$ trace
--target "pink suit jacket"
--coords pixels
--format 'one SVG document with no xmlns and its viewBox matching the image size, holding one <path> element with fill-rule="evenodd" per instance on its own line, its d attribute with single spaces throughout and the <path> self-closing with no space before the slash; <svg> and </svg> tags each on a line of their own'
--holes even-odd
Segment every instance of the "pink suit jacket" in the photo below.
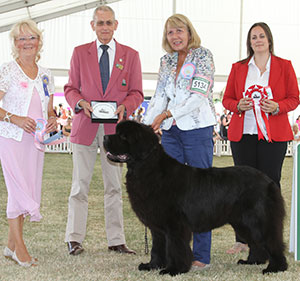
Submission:
<svg viewBox="0 0 300 281">
<path fill-rule="evenodd" d="M 128 116 L 132 114 L 137 107 L 142 103 L 143 99 L 141 65 L 138 52 L 127 46 L 116 43 L 116 51 L 114 64 L 105 94 L 103 93 L 98 60 L 96 41 L 90 43 L 78 46 L 74 50 L 71 60 L 68 83 L 64 87 L 64 91 L 66 100 L 75 112 L 75 107 L 79 100 L 83 99 L 89 102 L 92 100 L 116 101 L 118 106 L 121 104 L 125 105 Z M 85 145 L 91 145 L 96 135 L 99 125 L 98 123 L 91 123 L 91 119 L 86 116 L 82 110 L 74 114 L 70 139 L 74 143 Z M 116 124 L 104 124 L 105 134 L 113 134 L 115 131 Z"/>
<path fill-rule="evenodd" d="M 269 122 L 272 140 L 275 141 L 288 141 L 293 139 L 293 135 L 287 113 L 295 109 L 299 104 L 299 92 L 297 80 L 294 70 L 290 61 L 271 55 L 271 60 L 269 81 L 269 85 L 271 88 L 273 96 L 273 100 L 279 104 L 280 112 L 276 115 L 269 114 Z M 239 114 L 237 107 L 238 102 L 243 96 L 244 89 L 248 71 L 248 60 L 244 63 L 238 62 L 233 64 L 227 83 L 224 95 L 223 102 L 222 101 L 224 107 L 234 113 L 231 119 L 228 131 L 228 139 L 231 141 L 239 141 L 242 137 L 243 133 L 244 117 L 245 113 Z"/>
</svg>

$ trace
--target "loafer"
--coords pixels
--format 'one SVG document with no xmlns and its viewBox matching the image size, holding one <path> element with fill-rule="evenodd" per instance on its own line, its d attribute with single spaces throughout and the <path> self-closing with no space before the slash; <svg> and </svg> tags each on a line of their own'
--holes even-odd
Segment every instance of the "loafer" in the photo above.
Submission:
<svg viewBox="0 0 300 281">
<path fill-rule="evenodd" d="M 136 254 L 136 252 L 128 248 L 125 244 L 120 244 L 122 245 L 110 246 L 108 248 L 109 251 L 113 251 L 124 254 Z"/>
<path fill-rule="evenodd" d="M 71 242 L 67 242 L 68 250 L 70 255 L 77 255 L 81 254 L 84 250 L 84 249 L 80 243 L 75 241 L 69 241 Z"/>
</svg>

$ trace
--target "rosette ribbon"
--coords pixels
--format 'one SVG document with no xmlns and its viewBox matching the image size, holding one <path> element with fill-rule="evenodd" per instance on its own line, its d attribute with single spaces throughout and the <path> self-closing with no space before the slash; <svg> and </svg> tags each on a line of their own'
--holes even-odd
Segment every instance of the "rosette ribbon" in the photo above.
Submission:
<svg viewBox="0 0 300 281">
<path fill-rule="evenodd" d="M 264 139 L 269 142 L 272 142 L 269 124 L 268 117 L 267 113 L 263 112 L 261 109 L 260 104 L 262 99 L 268 99 L 268 94 L 266 90 L 266 87 L 263 87 L 259 85 L 253 85 L 247 89 L 245 95 L 245 97 L 251 98 L 253 105 L 253 109 L 256 121 L 258 132 L 258 139 Z"/>
<path fill-rule="evenodd" d="M 53 145 L 63 143 L 66 139 L 63 135 L 61 129 L 59 132 L 52 136 L 44 140 L 44 136 L 46 135 L 46 129 L 47 121 L 43 119 L 36 119 L 36 131 L 31 134 L 34 136 L 34 142 L 36 146 L 39 150 L 44 151 L 44 145 Z"/>
<path fill-rule="evenodd" d="M 49 94 L 47 86 L 49 83 L 49 77 L 46 75 L 45 74 L 42 78 L 44 93 L 46 94 L 44 95 L 49 97 Z"/>
</svg>

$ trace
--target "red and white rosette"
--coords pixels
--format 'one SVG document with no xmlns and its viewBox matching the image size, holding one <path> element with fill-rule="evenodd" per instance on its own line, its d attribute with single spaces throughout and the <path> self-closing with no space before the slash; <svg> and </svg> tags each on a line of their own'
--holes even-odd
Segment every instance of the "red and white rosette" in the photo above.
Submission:
<svg viewBox="0 0 300 281">
<path fill-rule="evenodd" d="M 253 109 L 257 125 L 258 133 L 258 139 L 264 139 L 268 141 L 268 142 L 272 142 L 271 137 L 271 136 L 267 113 L 263 112 L 261 109 L 260 104 L 262 99 L 268 99 L 268 94 L 265 87 L 258 85 L 253 85 L 247 89 L 245 93 L 245 97 L 251 98 L 253 106 Z"/>
</svg>

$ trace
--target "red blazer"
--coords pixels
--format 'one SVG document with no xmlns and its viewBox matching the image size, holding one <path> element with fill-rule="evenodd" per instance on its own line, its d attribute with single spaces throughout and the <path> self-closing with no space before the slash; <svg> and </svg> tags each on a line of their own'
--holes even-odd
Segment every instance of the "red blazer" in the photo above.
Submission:
<svg viewBox="0 0 300 281">
<path fill-rule="evenodd" d="M 273 100 L 279 104 L 280 112 L 276 115 L 269 114 L 269 123 L 272 140 L 277 141 L 288 141 L 293 139 L 293 135 L 287 113 L 295 109 L 299 103 L 299 92 L 297 80 L 294 70 L 290 61 L 271 55 L 271 61 L 269 83 L 273 96 Z M 244 117 L 245 113 L 239 114 L 237 109 L 237 105 L 240 99 L 243 98 L 243 95 L 248 69 L 249 60 L 244 63 L 238 62 L 233 64 L 227 83 L 222 103 L 225 108 L 234 113 L 229 124 L 228 135 L 228 139 L 231 141 L 240 141 L 243 135 Z"/>
<path fill-rule="evenodd" d="M 103 93 L 98 60 L 96 41 L 90 43 L 75 47 L 71 60 L 68 83 L 64 87 L 64 92 L 66 100 L 75 112 L 75 107 L 79 100 L 83 99 L 89 102 L 92 100 L 116 101 L 118 105 L 123 104 L 125 105 L 128 117 L 142 103 L 143 99 L 141 65 L 138 52 L 129 47 L 120 44 L 116 42 L 116 51 L 114 65 L 105 94 Z M 95 123 L 91 123 L 91 119 L 86 116 L 82 109 L 79 113 L 74 114 L 70 139 L 71 142 L 85 145 L 89 145 L 93 142 L 100 124 Z M 113 134 L 115 131 L 116 124 L 104 124 L 105 134 Z"/>
</svg>

